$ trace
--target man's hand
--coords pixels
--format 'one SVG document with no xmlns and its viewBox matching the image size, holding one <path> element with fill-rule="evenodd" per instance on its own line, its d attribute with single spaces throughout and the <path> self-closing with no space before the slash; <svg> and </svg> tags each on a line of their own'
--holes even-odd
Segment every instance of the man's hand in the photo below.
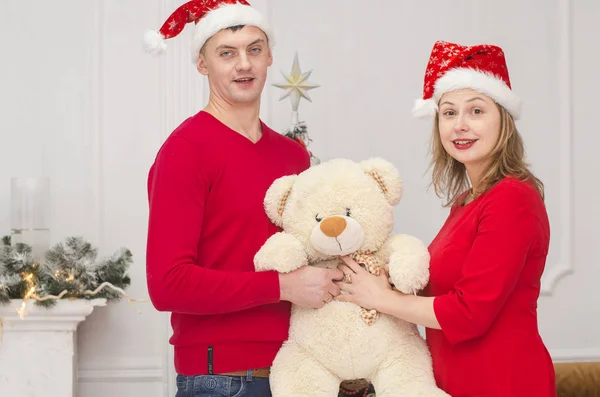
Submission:
<svg viewBox="0 0 600 397">
<path fill-rule="evenodd" d="M 325 269 L 308 266 L 306 266 L 289 273 L 279 275 L 280 285 L 280 299 L 291 302 L 299 306 L 314 308 L 320 308 L 340 294 L 340 289 L 334 282 L 342 279 L 344 275 L 340 269 Z"/>
</svg>

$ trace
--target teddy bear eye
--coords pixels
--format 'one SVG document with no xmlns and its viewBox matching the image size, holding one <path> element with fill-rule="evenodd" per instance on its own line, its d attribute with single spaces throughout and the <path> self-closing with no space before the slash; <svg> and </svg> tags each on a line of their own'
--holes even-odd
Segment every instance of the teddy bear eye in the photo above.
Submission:
<svg viewBox="0 0 600 397">
<path fill-rule="evenodd" d="M 350 217 L 351 216 L 351 212 L 349 208 L 346 208 L 346 216 Z"/>
<path fill-rule="evenodd" d="M 318 213 L 315 217 L 315 220 L 320 223 L 321 222 L 323 218 L 319 217 Z"/>
</svg>

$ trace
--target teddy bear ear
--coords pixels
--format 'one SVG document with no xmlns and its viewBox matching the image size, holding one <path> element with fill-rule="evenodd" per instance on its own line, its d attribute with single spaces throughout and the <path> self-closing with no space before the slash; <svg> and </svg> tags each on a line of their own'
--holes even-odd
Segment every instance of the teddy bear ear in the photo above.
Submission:
<svg viewBox="0 0 600 397">
<path fill-rule="evenodd" d="M 284 209 L 291 190 L 296 180 L 297 175 L 287 175 L 279 178 L 274 181 L 267 191 L 265 196 L 264 203 L 265 210 L 270 220 L 275 224 L 280 227 L 282 226 L 282 218 Z"/>
<path fill-rule="evenodd" d="M 381 158 L 372 158 L 361 162 L 360 163 L 361 168 L 378 183 L 386 199 L 391 205 L 395 205 L 399 203 L 403 194 L 403 186 L 401 176 L 397 168 L 390 162 Z"/>
</svg>

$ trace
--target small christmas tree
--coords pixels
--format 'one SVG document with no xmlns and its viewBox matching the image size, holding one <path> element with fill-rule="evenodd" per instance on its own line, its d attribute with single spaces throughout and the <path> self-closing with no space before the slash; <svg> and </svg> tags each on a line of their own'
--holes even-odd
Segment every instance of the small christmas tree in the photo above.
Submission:
<svg viewBox="0 0 600 397">
<path fill-rule="evenodd" d="M 298 142 L 307 149 L 306 150 L 310 153 L 311 167 L 320 163 L 320 159 L 313 155 L 313 154 L 308 148 L 308 147 L 312 141 L 309 136 L 307 130 L 306 123 L 302 121 L 299 121 L 291 124 L 293 125 L 285 131 L 284 135 Z"/>
</svg>

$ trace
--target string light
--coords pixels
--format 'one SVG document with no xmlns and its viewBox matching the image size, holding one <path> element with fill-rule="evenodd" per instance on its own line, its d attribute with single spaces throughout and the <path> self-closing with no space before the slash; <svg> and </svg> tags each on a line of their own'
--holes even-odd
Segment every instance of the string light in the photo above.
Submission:
<svg viewBox="0 0 600 397">
<path fill-rule="evenodd" d="M 24 319 L 27 314 L 26 310 L 27 302 L 30 299 L 35 295 L 36 287 L 33 282 L 34 275 L 31 272 L 23 277 L 26 282 L 28 286 L 28 290 L 23 299 L 23 301 L 17 312 L 19 315 L 20 319 Z"/>
<path fill-rule="evenodd" d="M 133 302 L 147 302 L 148 299 L 135 299 L 130 297 L 125 293 L 124 288 L 129 285 L 130 281 L 126 274 L 132 256 L 129 250 L 122 248 L 109 260 L 96 265 L 95 260 L 98 251 L 80 237 L 70 237 L 63 243 L 58 244 L 46 254 L 45 258 L 47 263 L 42 266 L 33 260 L 26 245 L 12 245 L 9 235 L 1 238 L 0 265 L 5 263 L 11 266 L 0 266 L 0 277 L 4 284 L 0 285 L 3 301 L 0 305 L 6 303 L 6 297 L 10 300 L 19 298 L 23 301 L 15 310 L 22 321 L 27 315 L 28 304 L 32 301 L 38 302 L 47 302 L 41 306 L 52 307 L 51 301 L 64 299 L 73 300 L 90 299 L 95 296 L 105 297 L 109 300 L 119 295 L 125 298 L 138 314 L 142 313 L 133 306 Z M 105 289 L 113 289 L 116 293 L 107 293 Z M 118 286 L 106 281 L 108 277 Z"/>
</svg>

